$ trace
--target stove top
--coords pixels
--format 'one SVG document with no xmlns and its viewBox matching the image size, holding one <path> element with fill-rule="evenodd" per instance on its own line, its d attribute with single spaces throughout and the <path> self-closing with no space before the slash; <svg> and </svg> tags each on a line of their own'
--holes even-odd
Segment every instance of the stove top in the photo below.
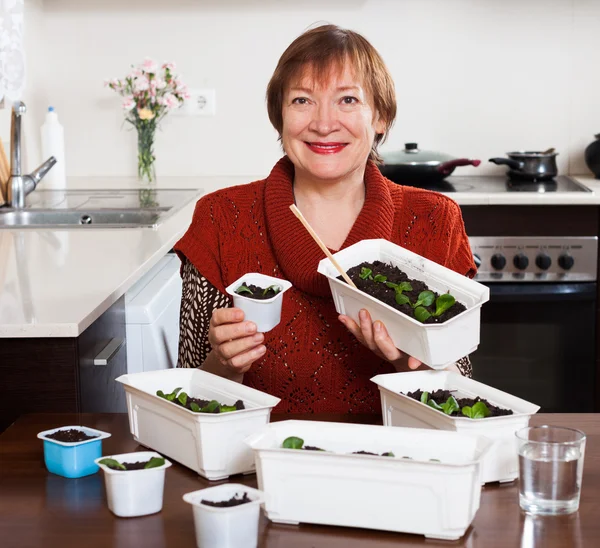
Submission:
<svg viewBox="0 0 600 548">
<path fill-rule="evenodd" d="M 409 185 L 444 193 L 464 192 L 473 193 L 492 193 L 513 192 L 546 193 L 592 192 L 586 187 L 566 176 L 559 176 L 552 180 L 544 182 L 522 182 L 512 181 L 504 176 L 451 176 L 439 183 Z"/>
</svg>

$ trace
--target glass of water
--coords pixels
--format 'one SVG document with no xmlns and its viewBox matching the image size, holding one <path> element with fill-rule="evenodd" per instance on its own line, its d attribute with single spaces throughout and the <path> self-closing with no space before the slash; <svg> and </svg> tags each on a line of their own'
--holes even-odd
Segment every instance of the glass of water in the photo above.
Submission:
<svg viewBox="0 0 600 548">
<path fill-rule="evenodd" d="M 553 515 L 568 514 L 578 510 L 580 497 L 586 437 L 584 433 L 575 429 L 551 426 L 537 426 L 522 429 L 516 433 L 519 458 L 519 502 L 522 509 L 528 513 L 540 515 Z"/>
</svg>

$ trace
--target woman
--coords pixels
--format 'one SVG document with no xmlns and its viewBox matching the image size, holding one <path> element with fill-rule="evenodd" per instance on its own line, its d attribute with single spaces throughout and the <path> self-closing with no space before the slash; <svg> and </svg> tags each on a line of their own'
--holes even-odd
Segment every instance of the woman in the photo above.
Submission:
<svg viewBox="0 0 600 548">
<path fill-rule="evenodd" d="M 438 193 L 396 185 L 383 177 L 376 166 L 378 146 L 385 138 L 395 118 L 396 106 L 393 82 L 378 52 L 360 34 L 328 24 L 305 32 L 290 45 L 280 59 L 266 91 L 268 112 L 286 153 L 265 180 L 217 191 L 202 198 L 197 204 L 191 227 L 175 247 L 182 260 L 183 289 L 179 359 L 179 367 L 198 367 L 280 397 L 279 412 L 329 412 L 380 413 L 380 404 L 376 386 L 369 379 L 376 374 L 415 369 L 422 364 L 396 350 L 382 322 L 373 322 L 366 311 L 361 311 L 360 326 L 346 316 L 337 316 L 326 278 L 317 273 L 317 265 L 324 255 L 288 207 L 294 202 L 332 252 L 367 238 L 384 238 L 470 277 L 476 272 L 458 204 Z M 268 333 L 257 333 L 255 323 L 244 321 L 243 312 L 230 306 L 224 287 L 252 270 L 288 280 L 294 285 L 284 296 L 281 324 Z M 451 367 L 469 375 L 470 365 L 467 358 Z"/>
</svg>

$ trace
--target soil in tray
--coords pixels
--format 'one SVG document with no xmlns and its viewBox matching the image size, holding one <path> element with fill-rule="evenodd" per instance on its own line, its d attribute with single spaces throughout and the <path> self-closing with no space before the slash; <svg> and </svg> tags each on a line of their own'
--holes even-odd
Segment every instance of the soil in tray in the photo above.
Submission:
<svg viewBox="0 0 600 548">
<path fill-rule="evenodd" d="M 215 502 L 206 500 L 202 500 L 201 503 L 209 506 L 218 507 L 231 507 L 236 506 L 247 503 L 252 502 L 247 493 L 243 493 L 243 495 L 240 499 L 239 495 L 234 495 L 231 499 L 224 501 L 219 501 Z"/>
<path fill-rule="evenodd" d="M 396 300 L 396 289 L 388 287 L 387 283 L 400 284 L 407 281 L 413 289 L 401 291 L 413 304 L 417 302 L 420 294 L 424 291 L 432 291 L 437 299 L 440 294 L 430 289 L 424 282 L 410 278 L 397 267 L 380 261 L 364 262 L 349 269 L 347 273 L 358 289 L 411 317 L 415 318 L 414 308 L 408 303 L 399 305 Z M 466 310 L 465 305 L 459 302 L 456 303 L 437 317 L 432 315 L 422 323 L 428 324 L 445 322 Z M 371 269 L 372 273 L 370 277 L 363 279 L 361 273 L 363 268 Z M 432 305 L 425 307 L 429 313 L 433 314 L 436 309 L 435 300 Z M 375 280 L 375 275 L 386 276 L 385 282 Z M 338 279 L 344 281 L 340 275 Z"/>
<path fill-rule="evenodd" d="M 498 407 L 492 404 L 487 400 L 479 397 L 473 398 L 455 398 L 461 410 L 465 406 L 473 407 L 474 404 L 480 401 L 484 403 L 488 408 L 491 414 L 487 417 L 504 416 L 514 414 L 512 410 Z M 445 402 L 446 402 L 449 397 L 454 395 L 452 391 L 439 389 L 429 393 L 429 398 L 433 400 L 440 405 Z M 420 389 L 413 392 L 406 393 L 406 396 L 421 402 L 421 397 L 424 392 Z M 450 416 L 456 416 L 465 417 L 460 410 L 450 413 Z"/>
<path fill-rule="evenodd" d="M 274 285 L 264 288 L 254 285 L 243 282 L 235 291 L 239 295 L 258 300 L 266 300 L 271 298 L 277 295 L 281 290 L 281 286 Z M 246 288 L 248 290 L 240 289 L 242 288 Z"/>
<path fill-rule="evenodd" d="M 46 437 L 57 441 L 68 443 L 72 443 L 84 441 L 96 438 L 100 436 L 94 435 L 89 435 L 84 432 L 80 430 L 74 429 L 66 429 L 64 430 L 59 430 L 51 434 L 46 435 Z"/>
<path fill-rule="evenodd" d="M 191 403 L 196 403 L 201 409 L 207 406 L 210 402 L 209 400 L 205 400 L 198 398 L 194 398 L 188 397 L 185 407 L 191 410 Z M 246 409 L 242 400 L 237 400 L 233 405 L 237 410 L 241 410 Z M 212 413 L 220 413 L 220 406 L 215 409 Z M 173 402 L 182 405 L 177 399 Z"/>
</svg>

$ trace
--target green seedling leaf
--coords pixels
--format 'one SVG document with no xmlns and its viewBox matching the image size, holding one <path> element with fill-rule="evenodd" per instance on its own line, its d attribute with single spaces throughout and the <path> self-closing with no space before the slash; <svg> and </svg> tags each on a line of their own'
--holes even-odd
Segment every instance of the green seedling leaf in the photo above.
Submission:
<svg viewBox="0 0 600 548">
<path fill-rule="evenodd" d="M 380 274 L 376 274 L 378 275 L 375 275 L 374 280 L 375 282 L 382 283 L 386 282 L 387 278 L 386 276 Z"/>
<path fill-rule="evenodd" d="M 427 319 L 431 318 L 431 314 L 424 307 L 420 306 L 415 308 L 414 312 L 415 316 L 416 319 L 422 323 L 425 323 Z"/>
<path fill-rule="evenodd" d="M 200 412 L 207 413 L 213 413 L 220 405 L 220 403 L 216 400 L 211 400 L 206 406 L 201 409 L 200 408 Z"/>
<path fill-rule="evenodd" d="M 245 284 L 241 284 L 235 291 L 235 293 L 240 294 L 248 293 L 251 295 L 253 294 L 252 290 L 250 290 Z"/>
<path fill-rule="evenodd" d="M 166 395 L 166 399 L 169 401 L 174 402 L 176 395 L 173 393 Z"/>
<path fill-rule="evenodd" d="M 394 289 L 398 288 L 398 284 L 396 284 L 392 282 L 386 282 L 386 286 L 389 288 Z"/>
<path fill-rule="evenodd" d="M 396 291 L 395 298 L 397 304 L 400 305 L 406 304 L 410 304 L 410 301 L 408 297 L 400 292 Z"/>
<path fill-rule="evenodd" d="M 469 418 L 473 418 L 473 412 L 472 407 L 468 406 L 464 406 L 462 409 L 462 414 Z"/>
<path fill-rule="evenodd" d="M 394 453 L 390 451 L 391 452 L 386 452 L 381 455 L 381 456 L 388 457 L 395 457 Z"/>
<path fill-rule="evenodd" d="M 448 293 L 447 294 L 443 294 L 439 296 L 436 300 L 436 311 L 432 314 L 436 317 L 438 317 L 443 313 L 454 305 L 456 301 L 454 297 Z"/>
<path fill-rule="evenodd" d="M 185 407 L 187 402 L 188 397 L 186 393 L 185 392 L 181 392 L 177 398 L 177 399 L 181 404 L 181 405 Z"/>
<path fill-rule="evenodd" d="M 220 410 L 221 413 L 228 412 L 236 411 L 237 410 L 235 406 L 233 406 L 221 405 Z"/>
<path fill-rule="evenodd" d="M 194 412 L 201 412 L 201 409 L 197 403 L 193 402 L 191 402 L 190 405 L 190 409 Z"/>
<path fill-rule="evenodd" d="M 429 399 L 429 392 L 423 392 L 420 399 L 421 403 L 427 404 Z"/>
<path fill-rule="evenodd" d="M 453 396 L 449 396 L 449 397 L 446 402 L 441 405 L 442 408 L 445 414 L 450 415 L 454 412 L 460 410 L 460 408 L 456 400 Z"/>
<path fill-rule="evenodd" d="M 484 418 L 488 417 L 491 414 L 489 409 L 484 402 L 479 401 L 472 406 L 472 412 L 473 416 L 471 418 L 475 419 Z"/>
<path fill-rule="evenodd" d="M 433 292 L 429 291 L 424 291 L 419 294 L 417 302 L 412 306 L 415 308 L 419 306 L 429 306 L 434 303 L 435 296 Z"/>
<path fill-rule="evenodd" d="M 99 463 L 109 467 L 112 468 L 116 468 L 122 470 L 126 470 L 126 467 L 122 464 L 116 460 L 111 458 L 105 458 L 101 460 L 100 459 Z"/>
<path fill-rule="evenodd" d="M 156 395 L 162 398 L 166 399 L 166 396 L 162 390 L 158 390 L 156 393 Z"/>
<path fill-rule="evenodd" d="M 359 277 L 364 280 L 372 276 L 372 270 L 368 268 L 364 267 L 362 267 L 360 272 Z"/>
<path fill-rule="evenodd" d="M 147 469 L 159 467 L 164 465 L 165 464 L 165 460 L 164 458 L 152 457 L 149 461 L 144 467 L 144 469 Z"/>
<path fill-rule="evenodd" d="M 412 287 L 410 283 L 408 282 L 402 282 L 398 285 L 398 289 L 401 291 L 412 291 Z"/>
<path fill-rule="evenodd" d="M 442 462 L 438 459 L 433 458 L 428 460 L 431 462 Z"/>
<path fill-rule="evenodd" d="M 269 290 L 273 290 L 273 291 L 276 295 L 282 289 L 278 286 L 276 285 L 272 285 L 268 287 L 262 292 L 262 296 L 266 296 L 269 291 Z"/>
<path fill-rule="evenodd" d="M 283 441 L 282 447 L 284 448 L 293 449 L 302 449 L 302 448 L 304 444 L 304 440 L 300 438 L 292 436 L 287 438 Z"/>
<path fill-rule="evenodd" d="M 443 408 L 434 401 L 436 400 L 430 399 L 427 403 L 427 405 L 439 411 L 443 411 Z"/>
</svg>

